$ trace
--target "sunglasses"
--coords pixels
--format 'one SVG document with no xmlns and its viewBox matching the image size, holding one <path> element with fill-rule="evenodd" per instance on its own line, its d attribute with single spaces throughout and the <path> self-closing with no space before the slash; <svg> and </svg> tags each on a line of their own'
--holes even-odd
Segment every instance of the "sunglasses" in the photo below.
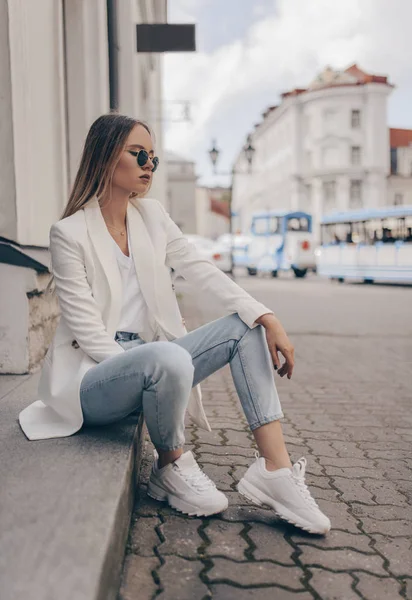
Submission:
<svg viewBox="0 0 412 600">
<path fill-rule="evenodd" d="M 137 164 L 141 167 L 145 166 L 149 160 L 149 158 L 153 164 L 152 172 L 155 172 L 159 164 L 159 158 L 155 156 L 155 157 L 151 158 L 151 160 L 147 151 L 142 149 L 143 150 L 137 151 L 139 152 L 135 151 L 129 150 L 130 154 L 131 154 L 136 157 L 137 161 Z"/>
</svg>

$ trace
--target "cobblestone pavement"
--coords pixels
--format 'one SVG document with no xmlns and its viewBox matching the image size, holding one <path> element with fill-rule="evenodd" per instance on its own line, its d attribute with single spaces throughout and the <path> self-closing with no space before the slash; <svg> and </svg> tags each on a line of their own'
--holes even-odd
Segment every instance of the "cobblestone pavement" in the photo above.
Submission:
<svg viewBox="0 0 412 600">
<path fill-rule="evenodd" d="M 333 529 L 327 537 L 311 536 L 277 520 L 270 511 L 250 505 L 236 492 L 236 484 L 254 457 L 254 442 L 241 411 L 227 366 L 202 384 L 205 405 L 213 430 L 210 434 L 191 425 L 187 430 L 187 441 L 203 469 L 229 497 L 229 509 L 220 516 L 202 519 L 184 517 L 146 496 L 145 490 L 151 463 L 151 448 L 149 442 L 143 469 L 143 481 L 133 517 L 119 599 L 124 600 L 144 600 L 158 597 L 163 600 L 291 599 L 386 600 L 412 597 L 412 512 L 411 441 L 412 337 L 410 312 L 412 289 L 383 286 L 339 286 L 313 278 L 307 281 L 253 280 L 244 278 L 239 281 L 254 296 L 273 308 L 285 324 L 295 345 L 297 365 L 292 381 L 276 378 L 285 414 L 284 433 L 293 462 L 305 454 L 308 460 L 307 481 L 320 506 L 331 519 Z M 190 330 L 220 315 L 195 303 L 183 283 L 178 285 L 183 289 L 182 308 Z"/>
</svg>

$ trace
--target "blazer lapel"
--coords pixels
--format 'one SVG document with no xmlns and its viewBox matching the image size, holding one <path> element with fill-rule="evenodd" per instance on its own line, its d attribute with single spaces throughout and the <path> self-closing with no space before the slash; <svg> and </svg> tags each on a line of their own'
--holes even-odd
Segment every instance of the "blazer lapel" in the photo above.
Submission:
<svg viewBox="0 0 412 600">
<path fill-rule="evenodd" d="M 110 292 L 108 317 L 105 324 L 109 333 L 114 336 L 120 317 L 122 294 L 122 280 L 115 254 L 113 251 L 113 242 L 104 220 L 97 198 L 95 197 L 83 209 L 91 242 L 95 248 L 96 254 L 101 264 L 107 280 L 107 287 Z"/>
</svg>

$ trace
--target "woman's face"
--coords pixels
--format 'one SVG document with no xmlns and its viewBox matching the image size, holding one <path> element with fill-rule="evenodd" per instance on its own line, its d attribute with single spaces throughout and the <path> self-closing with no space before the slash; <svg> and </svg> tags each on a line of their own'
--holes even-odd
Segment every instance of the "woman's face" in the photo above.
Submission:
<svg viewBox="0 0 412 600">
<path fill-rule="evenodd" d="M 125 148 L 115 169 L 112 182 L 114 186 L 120 188 L 130 194 L 133 192 L 142 195 L 147 192 L 150 187 L 153 175 L 152 171 L 153 167 L 152 159 L 154 154 L 152 139 L 148 131 L 142 125 L 136 125 L 131 132 L 128 137 Z M 149 155 L 149 160 L 144 166 L 140 167 L 137 162 L 136 153 L 143 149 L 147 151 Z"/>
</svg>

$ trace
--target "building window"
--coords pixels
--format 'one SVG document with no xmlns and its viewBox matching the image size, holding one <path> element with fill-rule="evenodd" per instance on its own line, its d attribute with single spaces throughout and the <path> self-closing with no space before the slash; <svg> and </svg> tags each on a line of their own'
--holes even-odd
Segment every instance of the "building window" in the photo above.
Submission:
<svg viewBox="0 0 412 600">
<path fill-rule="evenodd" d="M 395 193 L 394 198 L 394 205 L 402 205 L 403 203 L 403 194 L 401 193 Z"/>
<path fill-rule="evenodd" d="M 361 114 L 360 110 L 352 110 L 351 115 L 351 127 L 354 129 L 359 129 L 361 125 Z"/>
<path fill-rule="evenodd" d="M 358 146 L 352 146 L 351 151 L 351 164 L 354 166 L 359 166 L 361 163 L 361 148 Z"/>
<path fill-rule="evenodd" d="M 391 170 L 391 174 L 397 174 L 398 165 L 397 164 L 397 149 L 396 147 L 390 149 L 390 156 Z"/>
<path fill-rule="evenodd" d="M 323 209 L 325 213 L 329 212 L 335 209 L 336 203 L 336 183 L 333 179 L 329 181 L 323 181 Z"/>
<path fill-rule="evenodd" d="M 355 208 L 362 207 L 363 202 L 362 199 L 362 180 L 351 180 L 350 189 L 350 207 Z"/>
</svg>

